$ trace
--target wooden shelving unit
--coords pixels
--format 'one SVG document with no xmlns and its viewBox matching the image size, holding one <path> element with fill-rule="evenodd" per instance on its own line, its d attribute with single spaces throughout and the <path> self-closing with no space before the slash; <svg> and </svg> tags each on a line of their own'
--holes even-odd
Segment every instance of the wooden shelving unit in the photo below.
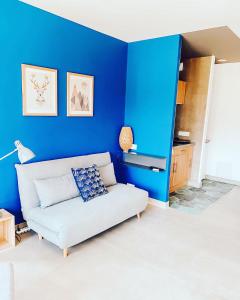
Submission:
<svg viewBox="0 0 240 300">
<path fill-rule="evenodd" d="M 5 210 L 4 209 L 0 209 L 0 251 L 6 249 L 10 248 L 15 246 L 15 220 L 14 216 Z"/>
</svg>

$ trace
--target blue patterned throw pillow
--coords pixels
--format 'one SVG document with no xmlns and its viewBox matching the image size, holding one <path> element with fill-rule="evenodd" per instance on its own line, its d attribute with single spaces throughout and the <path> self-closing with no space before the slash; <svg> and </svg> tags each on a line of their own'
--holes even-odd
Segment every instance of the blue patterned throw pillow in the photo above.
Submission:
<svg viewBox="0 0 240 300">
<path fill-rule="evenodd" d="M 98 170 L 96 165 L 86 168 L 72 168 L 72 172 L 77 185 L 84 202 L 88 201 L 98 196 L 105 195 L 103 194 L 109 193 L 108 192 L 100 176 L 100 174 Z"/>
</svg>

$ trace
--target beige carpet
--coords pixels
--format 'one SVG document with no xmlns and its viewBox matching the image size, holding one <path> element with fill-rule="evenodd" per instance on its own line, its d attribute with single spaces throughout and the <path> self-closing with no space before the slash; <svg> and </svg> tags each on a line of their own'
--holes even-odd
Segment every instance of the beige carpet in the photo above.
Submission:
<svg viewBox="0 0 240 300">
<path fill-rule="evenodd" d="M 23 240 L 15 249 L 0 253 L 0 261 L 12 261 L 15 269 L 16 300 L 62 300 L 144 300 L 158 299 L 163 300 L 240 300 L 240 188 L 236 188 L 220 199 L 201 214 L 196 216 L 182 213 L 174 209 L 162 209 L 150 206 L 142 216 L 141 222 L 134 218 L 90 240 L 72 248 L 69 258 L 64 259 L 59 249 L 46 241 L 39 241 L 36 235 L 32 233 L 25 236 Z"/>
</svg>

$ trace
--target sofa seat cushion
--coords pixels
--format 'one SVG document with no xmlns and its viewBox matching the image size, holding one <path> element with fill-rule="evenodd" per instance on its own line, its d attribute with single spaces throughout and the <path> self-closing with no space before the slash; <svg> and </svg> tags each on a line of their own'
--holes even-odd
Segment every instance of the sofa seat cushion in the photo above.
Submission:
<svg viewBox="0 0 240 300">
<path fill-rule="evenodd" d="M 81 198 L 78 197 L 43 209 L 39 207 L 32 209 L 29 215 L 29 219 L 54 232 L 59 235 L 59 246 L 63 248 L 72 246 L 117 224 L 142 211 L 146 208 L 148 198 L 148 194 L 146 191 L 133 187 L 122 184 L 118 184 L 108 188 L 109 193 L 98 197 L 84 203 Z"/>
<path fill-rule="evenodd" d="M 34 221 L 38 223 L 56 233 L 60 232 L 64 227 L 68 226 L 68 222 L 69 223 L 73 222 L 73 219 L 79 219 L 84 203 L 80 197 L 76 197 L 67 201 L 62 202 L 43 209 L 44 208 L 38 207 L 32 209 L 29 215 L 29 219 Z"/>
</svg>

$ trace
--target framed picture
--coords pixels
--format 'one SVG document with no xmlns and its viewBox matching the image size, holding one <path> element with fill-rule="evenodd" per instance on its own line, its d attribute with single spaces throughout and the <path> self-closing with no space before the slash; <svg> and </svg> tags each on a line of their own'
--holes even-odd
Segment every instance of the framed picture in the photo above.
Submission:
<svg viewBox="0 0 240 300">
<path fill-rule="evenodd" d="M 94 76 L 85 75 L 81 74 L 71 73 L 67 72 L 67 116 L 75 117 L 80 116 L 90 117 L 93 116 L 94 94 Z"/>
<path fill-rule="evenodd" d="M 57 116 L 58 112 L 57 111 L 57 70 L 35 66 L 22 64 L 22 84 L 23 106 L 23 116 Z"/>
</svg>

